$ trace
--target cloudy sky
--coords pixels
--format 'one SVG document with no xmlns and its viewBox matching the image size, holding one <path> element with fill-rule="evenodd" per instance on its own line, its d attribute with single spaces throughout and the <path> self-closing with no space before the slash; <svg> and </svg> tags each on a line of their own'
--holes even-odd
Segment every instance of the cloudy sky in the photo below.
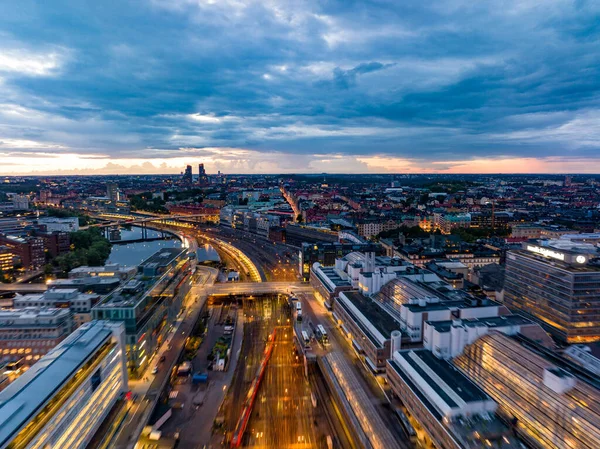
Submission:
<svg viewBox="0 0 600 449">
<path fill-rule="evenodd" d="M 31 173 L 179 173 L 185 164 L 206 163 L 209 172 L 244 173 L 319 172 L 563 172 L 600 172 L 600 2 L 583 0 L 453 0 L 428 2 L 420 0 L 108 0 L 0 1 L 0 174 Z"/>
</svg>

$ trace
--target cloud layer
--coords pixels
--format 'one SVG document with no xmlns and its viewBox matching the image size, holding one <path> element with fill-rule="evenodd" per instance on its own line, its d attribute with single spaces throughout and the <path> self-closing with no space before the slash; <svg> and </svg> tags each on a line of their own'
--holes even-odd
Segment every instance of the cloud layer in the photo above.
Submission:
<svg viewBox="0 0 600 449">
<path fill-rule="evenodd" d="M 503 171 L 600 172 L 600 3 L 586 0 L 528 0 L 427 2 L 383 0 L 297 0 L 108 0 L 101 2 L 21 0 L 18 7 L 0 2 L 0 150 L 0 173 L 132 172 L 179 172 L 183 164 L 204 161 L 211 171 L 240 172 L 367 172 L 494 172 Z"/>
</svg>

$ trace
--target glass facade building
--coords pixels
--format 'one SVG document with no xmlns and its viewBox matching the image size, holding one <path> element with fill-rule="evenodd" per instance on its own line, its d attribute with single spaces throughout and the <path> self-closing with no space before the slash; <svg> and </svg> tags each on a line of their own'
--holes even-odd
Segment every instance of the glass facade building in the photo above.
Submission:
<svg viewBox="0 0 600 449">
<path fill-rule="evenodd" d="M 492 332 L 467 347 L 462 355 L 454 359 L 454 364 L 499 404 L 498 412 L 514 425 L 517 433 L 534 448 L 563 449 L 600 449 L 600 392 L 595 384 L 574 375 L 560 368 L 551 362 L 539 352 L 530 349 L 517 340 L 497 332 Z"/>
<path fill-rule="evenodd" d="M 560 340 L 570 343 L 584 343 L 600 341 L 600 266 L 590 261 L 590 255 L 581 253 L 528 244 L 523 244 L 525 248 L 507 253 L 506 266 L 504 304 L 513 311 L 525 314 L 539 321 L 551 333 Z"/>
<path fill-rule="evenodd" d="M 136 378 L 147 366 L 155 350 L 165 340 L 170 323 L 174 321 L 181 309 L 184 299 L 191 287 L 191 270 L 186 250 L 174 248 L 164 248 L 140 265 L 140 270 L 144 275 L 139 279 L 131 280 L 120 289 L 110 295 L 92 309 L 92 318 L 98 320 L 122 321 L 125 325 L 129 375 Z"/>
<path fill-rule="evenodd" d="M 124 328 L 122 324 L 103 321 L 97 321 L 84 324 L 0 393 L 0 449 L 23 449 L 51 448 L 62 449 L 85 449 L 117 401 L 128 389 L 128 383 L 125 359 Z"/>
</svg>

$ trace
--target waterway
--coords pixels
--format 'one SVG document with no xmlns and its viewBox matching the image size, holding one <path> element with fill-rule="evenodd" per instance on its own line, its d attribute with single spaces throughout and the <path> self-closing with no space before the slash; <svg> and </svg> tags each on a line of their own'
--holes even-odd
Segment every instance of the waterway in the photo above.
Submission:
<svg viewBox="0 0 600 449">
<path fill-rule="evenodd" d="M 220 258 L 217 252 L 211 245 L 207 244 L 200 244 L 197 251 L 198 263 L 207 262 L 219 262 Z"/>
<path fill-rule="evenodd" d="M 116 263 L 128 266 L 137 266 L 144 260 L 163 248 L 181 248 L 182 244 L 180 240 L 174 237 L 173 239 L 165 240 L 159 240 L 147 242 L 140 242 L 134 243 L 113 245 L 107 263 Z M 142 232 L 140 227 L 131 227 L 131 229 L 121 228 L 121 241 L 133 240 L 142 238 Z M 160 236 L 160 232 L 148 229 L 148 238 L 151 238 Z"/>
<path fill-rule="evenodd" d="M 107 263 L 116 263 L 128 266 L 136 266 L 162 248 L 181 248 L 182 244 L 180 240 L 175 237 L 173 239 L 165 240 L 158 240 L 147 242 L 140 242 L 125 244 L 117 244 L 112 246 L 112 250 Z M 210 244 L 199 245 L 197 253 L 198 262 L 216 261 L 220 261 L 219 255 Z M 136 240 L 142 238 L 142 229 L 134 226 L 129 229 L 121 228 L 121 241 Z M 148 238 L 160 237 L 160 232 L 148 228 L 147 233 Z"/>
</svg>

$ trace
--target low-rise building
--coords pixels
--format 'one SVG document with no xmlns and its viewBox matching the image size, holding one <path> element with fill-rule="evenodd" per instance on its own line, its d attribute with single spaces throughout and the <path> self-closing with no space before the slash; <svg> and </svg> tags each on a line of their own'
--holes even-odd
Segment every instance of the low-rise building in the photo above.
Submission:
<svg viewBox="0 0 600 449">
<path fill-rule="evenodd" d="M 311 269 L 309 282 L 316 292 L 316 295 L 323 301 L 324 301 L 327 307 L 332 308 L 335 299 L 339 294 L 340 292 L 354 289 L 347 276 L 343 271 L 341 272 L 335 267 L 326 267 L 315 261 Z"/>
<path fill-rule="evenodd" d="M 487 318 L 508 314 L 508 310 L 500 304 L 486 298 L 475 297 L 462 290 L 455 290 L 449 285 L 444 282 L 427 283 L 414 278 L 401 277 L 391 281 L 382 294 L 376 296 L 376 300 L 380 302 L 385 309 L 399 320 L 401 325 L 401 331 L 414 343 L 422 341 L 425 321 L 446 321 L 456 319 Z"/>
<path fill-rule="evenodd" d="M 74 326 L 77 327 L 91 320 L 91 309 L 100 301 L 101 296 L 97 294 L 89 294 L 81 293 L 76 289 L 63 289 L 53 288 L 41 294 L 34 294 L 14 297 L 13 306 L 16 309 L 39 308 L 51 308 L 68 309 L 72 313 Z"/>
<path fill-rule="evenodd" d="M 449 320 L 443 321 L 428 321 L 424 322 L 423 341 L 424 348 L 430 350 L 437 358 L 449 359 L 459 356 L 467 345 L 471 344 L 480 337 L 492 331 L 497 331 L 507 335 L 522 334 L 548 347 L 554 347 L 552 339 L 538 324 L 520 315 L 504 315 L 493 317 Z"/>
<path fill-rule="evenodd" d="M 38 448 L 85 449 L 118 400 L 129 389 L 125 362 L 124 329 L 121 323 L 93 322 L 80 327 L 0 393 L 0 448 Z"/>
<path fill-rule="evenodd" d="M 68 309 L 44 308 L 27 308 L 25 309 L 10 309 L 0 310 L 0 356 L 2 361 L 14 361 L 22 359 L 27 364 L 32 364 L 66 338 L 71 332 L 73 328 L 72 316 Z"/>
<path fill-rule="evenodd" d="M 37 220 L 37 224 L 48 232 L 50 233 L 57 232 L 66 232 L 64 233 L 77 232 L 79 229 L 79 217 L 67 217 L 63 218 L 51 217 L 45 217 Z"/>
<path fill-rule="evenodd" d="M 57 279 L 49 281 L 48 286 L 48 290 L 57 289 L 76 289 L 83 293 L 107 294 L 117 288 L 123 282 L 120 278 L 115 276 L 111 277 L 97 276 L 91 276 L 87 277 L 62 279 Z"/>
<path fill-rule="evenodd" d="M 72 269 L 68 275 L 69 279 L 82 278 L 93 276 L 106 277 L 117 277 L 123 281 L 131 278 L 138 272 L 138 268 L 135 266 L 125 266 L 118 264 L 108 264 L 98 267 L 82 266 Z"/>
<path fill-rule="evenodd" d="M 426 264 L 425 267 L 430 271 L 436 274 L 444 281 L 451 285 L 456 289 L 464 288 L 464 282 L 468 275 L 470 269 L 460 261 L 448 259 L 441 259 L 439 260 L 435 260 Z"/>
<path fill-rule="evenodd" d="M 359 291 L 342 291 L 336 301 L 333 310 L 333 318 L 341 327 L 345 336 L 351 341 L 354 348 L 363 358 L 373 372 L 378 373 L 385 371 L 386 361 L 390 356 L 393 332 L 397 331 L 395 344 L 399 347 L 401 337 L 400 330 L 400 323 L 384 310 L 373 300 L 364 296 Z"/>
</svg>

